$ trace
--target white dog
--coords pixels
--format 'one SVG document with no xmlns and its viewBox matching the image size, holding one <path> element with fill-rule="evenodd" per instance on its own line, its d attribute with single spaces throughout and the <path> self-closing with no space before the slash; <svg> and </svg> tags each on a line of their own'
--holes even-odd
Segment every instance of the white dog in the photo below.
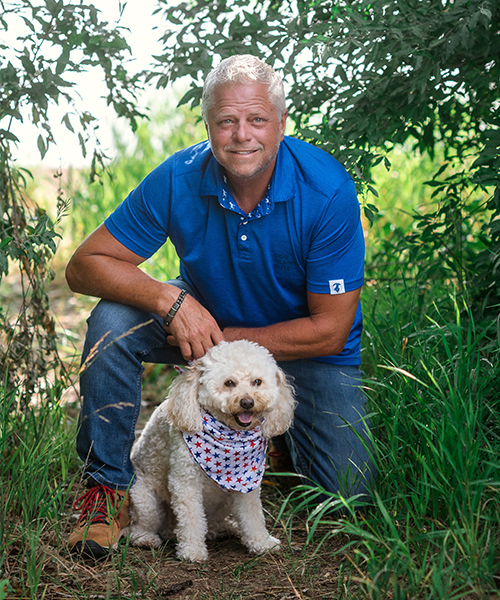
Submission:
<svg viewBox="0 0 500 600">
<path fill-rule="evenodd" d="M 280 542 L 267 532 L 260 497 L 260 487 L 268 439 L 285 432 L 292 423 L 295 401 L 286 376 L 266 349 L 252 342 L 244 341 L 222 342 L 208 351 L 205 356 L 195 361 L 174 380 L 167 398 L 154 412 L 132 450 L 132 460 L 137 480 L 130 490 L 132 513 L 131 540 L 134 545 L 158 548 L 164 538 L 177 537 L 177 556 L 193 562 L 205 561 L 208 557 L 206 538 L 212 539 L 224 532 L 237 533 L 250 552 L 261 553 L 279 546 Z"/>
</svg>

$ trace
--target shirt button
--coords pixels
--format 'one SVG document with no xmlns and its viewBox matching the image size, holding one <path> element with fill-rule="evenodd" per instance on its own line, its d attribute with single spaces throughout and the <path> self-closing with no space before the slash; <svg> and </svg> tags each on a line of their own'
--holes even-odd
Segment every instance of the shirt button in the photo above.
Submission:
<svg viewBox="0 0 500 600">
<path fill-rule="evenodd" d="M 240 239 L 243 241 L 246 241 L 247 240 L 247 236 L 246 235 L 242 235 Z"/>
</svg>

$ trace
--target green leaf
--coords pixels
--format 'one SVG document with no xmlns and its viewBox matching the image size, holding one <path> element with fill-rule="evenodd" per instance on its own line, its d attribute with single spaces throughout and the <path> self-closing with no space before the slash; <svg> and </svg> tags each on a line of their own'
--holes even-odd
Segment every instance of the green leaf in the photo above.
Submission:
<svg viewBox="0 0 500 600">
<path fill-rule="evenodd" d="M 56 65 L 56 71 L 55 71 L 57 75 L 61 75 L 65 71 L 69 64 L 70 54 L 70 49 L 68 46 L 64 46 L 60 56 L 57 60 Z"/>
<path fill-rule="evenodd" d="M 324 141 L 324 137 L 322 134 L 315 130 L 308 128 L 301 128 L 303 129 L 299 129 L 298 133 L 306 138 L 311 139 L 313 139 L 319 141 Z"/>
<path fill-rule="evenodd" d="M 19 142 L 19 140 L 16 135 L 9 131 L 8 130 L 0 129 L 0 139 L 4 139 L 15 142 Z"/>
<path fill-rule="evenodd" d="M 0 250 L 4 250 L 10 243 L 13 239 L 11 236 L 7 236 L 2 240 L 0 242 Z"/>
<path fill-rule="evenodd" d="M 491 20 L 493 15 L 492 12 L 483 6 L 482 5 L 479 9 L 480 13 L 484 15 L 489 20 Z"/>
<path fill-rule="evenodd" d="M 370 210 L 371 209 L 367 207 L 369 206 L 363 206 L 363 212 L 365 216 L 369 222 L 370 226 L 373 226 L 375 218 L 375 216 L 374 211 Z"/>
<path fill-rule="evenodd" d="M 35 71 L 35 66 L 32 61 L 27 54 L 23 54 L 20 58 L 21 61 L 24 69 L 29 75 L 35 75 L 36 69 Z"/>
<path fill-rule="evenodd" d="M 182 106 L 183 104 L 187 104 L 191 99 L 192 103 L 191 106 L 193 107 L 197 105 L 201 102 L 202 91 L 202 87 L 192 87 L 186 92 L 178 102 L 178 106 Z"/>
<path fill-rule="evenodd" d="M 74 129 L 70 121 L 68 112 L 63 117 L 61 122 L 65 125 L 67 129 L 73 133 L 74 133 Z"/>
<path fill-rule="evenodd" d="M 37 141 L 37 145 L 42 159 L 45 157 L 47 150 L 47 146 L 41 134 L 38 137 Z"/>
<path fill-rule="evenodd" d="M 87 152 L 85 144 L 85 142 L 81 133 L 78 133 L 78 138 L 82 153 L 82 154 L 84 158 L 87 156 Z"/>
</svg>

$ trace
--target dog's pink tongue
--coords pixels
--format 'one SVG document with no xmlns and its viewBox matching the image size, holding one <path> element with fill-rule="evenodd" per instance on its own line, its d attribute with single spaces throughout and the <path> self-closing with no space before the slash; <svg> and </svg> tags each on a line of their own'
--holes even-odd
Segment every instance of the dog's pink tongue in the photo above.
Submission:
<svg viewBox="0 0 500 600">
<path fill-rule="evenodd" d="M 252 413 L 248 412 L 238 413 L 238 418 L 241 423 L 247 424 L 251 422 L 253 417 Z"/>
</svg>

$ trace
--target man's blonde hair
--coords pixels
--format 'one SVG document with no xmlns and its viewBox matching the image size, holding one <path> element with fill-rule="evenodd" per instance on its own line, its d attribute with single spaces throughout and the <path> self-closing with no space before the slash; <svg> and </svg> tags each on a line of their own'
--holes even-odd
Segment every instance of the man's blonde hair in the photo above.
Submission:
<svg viewBox="0 0 500 600">
<path fill-rule="evenodd" d="M 285 93 L 282 78 L 267 64 L 255 56 L 246 54 L 232 56 L 225 59 L 208 74 L 204 84 L 202 96 L 202 116 L 206 122 L 208 113 L 214 103 L 213 92 L 219 86 L 229 83 L 251 84 L 256 82 L 264 84 L 268 87 L 270 101 L 278 111 L 280 118 L 286 113 Z"/>
</svg>

